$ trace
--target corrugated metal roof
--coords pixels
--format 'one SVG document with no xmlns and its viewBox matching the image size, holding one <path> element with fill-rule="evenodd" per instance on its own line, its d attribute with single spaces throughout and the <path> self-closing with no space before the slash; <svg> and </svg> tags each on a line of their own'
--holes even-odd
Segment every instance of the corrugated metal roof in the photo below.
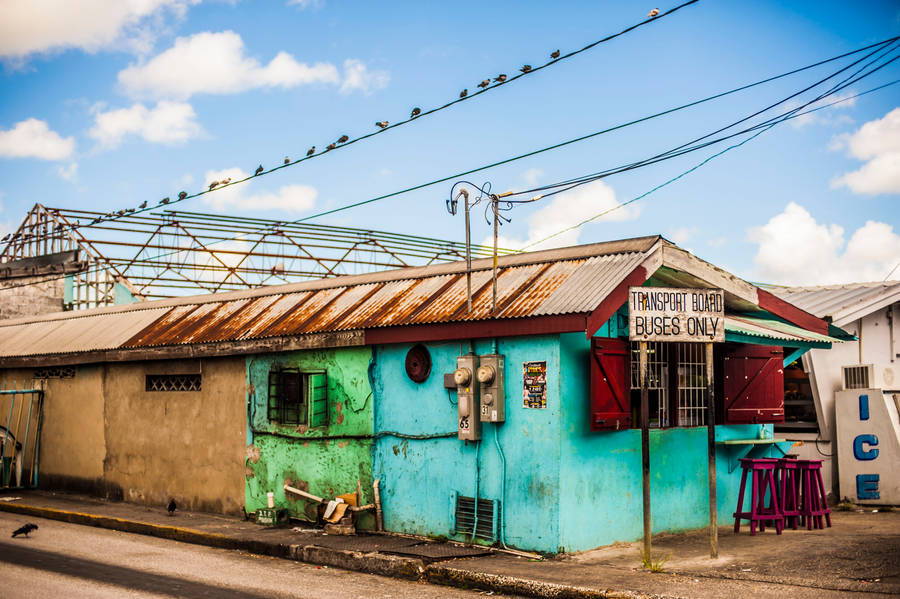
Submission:
<svg viewBox="0 0 900 599">
<path fill-rule="evenodd" d="M 229 293 L 141 303 L 0 322 L 0 357 L 12 358 L 20 356 L 212 343 L 226 341 L 243 342 L 271 338 L 288 339 L 310 334 L 372 330 L 386 327 L 591 313 L 638 265 L 652 265 L 654 272 L 661 263 L 662 248 L 675 247 L 658 236 L 500 257 L 496 314 L 492 313 L 492 260 L 473 261 L 472 284 L 472 312 L 467 312 L 465 263 L 456 263 L 387 271 Z M 789 340 L 831 340 L 789 325 L 779 326 L 742 317 L 741 323 L 733 319 L 730 324 L 746 334 Z"/>
<path fill-rule="evenodd" d="M 234 293 L 143 303 L 0 324 L 0 357 L 92 351 L 102 349 L 151 347 L 258 339 L 397 326 L 582 313 L 591 312 L 623 278 L 642 262 L 661 239 L 656 237 L 567 249 L 501 257 L 498 269 L 497 313 L 492 313 L 493 299 L 491 261 L 475 261 L 472 274 L 473 305 L 470 314 L 466 308 L 466 278 L 464 264 L 441 264 L 430 269 L 414 268 L 306 283 Z"/>
<path fill-rule="evenodd" d="M 841 326 L 900 300 L 900 281 L 883 281 L 885 282 L 863 283 L 810 287 L 765 287 L 772 293 L 804 310 L 821 318 L 830 317 L 836 326 Z"/>
<path fill-rule="evenodd" d="M 742 315 L 728 315 L 725 319 L 725 328 L 726 332 L 738 333 L 786 342 L 823 343 L 840 343 L 841 339 L 817 333 L 786 323 L 779 321 Z"/>
</svg>

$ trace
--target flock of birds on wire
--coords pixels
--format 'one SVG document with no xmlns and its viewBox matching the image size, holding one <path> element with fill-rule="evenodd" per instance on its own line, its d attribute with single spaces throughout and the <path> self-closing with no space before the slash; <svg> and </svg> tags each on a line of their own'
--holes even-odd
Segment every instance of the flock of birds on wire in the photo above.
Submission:
<svg viewBox="0 0 900 599">
<path fill-rule="evenodd" d="M 115 212 L 109 212 L 86 223 L 88 226 L 120 218 L 126 215 L 146 210 L 148 205 L 148 201 L 144 201 L 135 208 L 121 209 Z M 209 183 L 207 189 L 193 195 L 198 195 L 210 192 L 217 188 L 229 185 L 233 181 L 229 176 L 221 180 L 215 180 Z M 343 134 L 336 141 L 329 144 L 321 154 L 328 152 L 350 141 L 349 135 Z M 21 235 L 16 233 L 7 235 L 0 239 L 0 243 L 5 243 L 22 236 L 25 242 L 34 235 L 29 234 Z M 501 73 L 492 79 L 494 84 L 504 84 L 508 78 L 507 74 Z M 477 87 L 483 90 L 491 86 L 492 78 L 487 78 L 478 83 Z M 413 120 L 422 114 L 421 107 L 414 107 L 410 114 L 409 120 Z M 531 65 L 525 64 L 518 70 L 524 75 L 534 70 Z M 382 131 L 389 127 L 389 121 L 384 120 L 374 123 Z M 551 62 L 559 59 L 561 54 L 559 48 L 550 53 Z M 307 150 L 305 159 L 313 157 L 316 153 L 316 146 L 312 146 Z M 654 8 L 647 14 L 648 18 L 653 18 L 659 15 L 659 8 Z M 261 163 L 256 169 L 253 176 L 258 176 L 266 171 Z M 171 202 L 170 197 L 164 197 L 159 201 L 158 206 L 164 206 Z M 189 195 L 186 191 L 182 191 L 177 195 L 178 201 L 186 199 Z M 468 95 L 468 87 L 459 93 L 459 100 L 465 99 Z M 289 156 L 285 156 L 282 167 L 293 163 Z"/>
</svg>

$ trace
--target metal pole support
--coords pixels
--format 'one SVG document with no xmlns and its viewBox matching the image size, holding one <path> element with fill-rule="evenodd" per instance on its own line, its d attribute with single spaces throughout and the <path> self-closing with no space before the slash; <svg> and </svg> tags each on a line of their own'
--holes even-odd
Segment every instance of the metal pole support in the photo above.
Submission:
<svg viewBox="0 0 900 599">
<path fill-rule="evenodd" d="M 642 473 L 643 511 L 643 558 L 646 564 L 651 561 L 651 515 L 650 482 L 649 430 L 649 406 L 647 341 L 639 341 L 640 353 L 641 411 L 641 439 Z"/>
<path fill-rule="evenodd" d="M 713 347 L 713 343 L 705 343 L 707 377 L 706 396 L 707 406 L 708 452 L 709 500 L 709 525 L 710 547 L 710 558 L 718 558 L 717 503 L 716 465 L 715 426 L 715 413 Z"/>
</svg>

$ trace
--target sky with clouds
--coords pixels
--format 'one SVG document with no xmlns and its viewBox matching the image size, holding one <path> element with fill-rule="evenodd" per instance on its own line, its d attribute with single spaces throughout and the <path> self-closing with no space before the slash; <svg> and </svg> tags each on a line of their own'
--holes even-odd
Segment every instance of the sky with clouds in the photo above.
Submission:
<svg viewBox="0 0 900 599">
<path fill-rule="evenodd" d="M 484 79 L 546 62 L 554 49 L 569 52 L 644 19 L 651 8 L 666 10 L 678 4 L 644 5 L 633 2 L 523 3 L 519 2 L 387 3 L 293 0 L 272 2 L 177 0 L 0 0 L 0 233 L 14 229 L 32 205 L 111 211 L 203 189 L 213 181 L 242 179 L 262 164 L 268 169 L 347 135 L 354 138 L 377 130 L 376 121 L 401 122 L 414 106 L 426 109 L 446 103 Z M 280 219 L 303 218 L 564 141 L 847 52 L 900 34 L 900 6 L 895 1 L 845 2 L 774 2 L 703 0 L 670 16 L 483 95 L 318 158 L 178 204 L 178 209 Z M 900 277 L 900 83 L 854 99 L 853 95 L 900 78 L 900 59 L 827 100 L 843 102 L 784 123 L 690 171 L 729 143 L 607 178 L 507 211 L 500 242 L 507 247 L 553 247 L 659 233 L 715 264 L 749 280 L 802 286 Z M 780 101 L 853 61 L 848 58 L 702 105 L 469 176 L 476 183 L 490 182 L 494 191 L 522 190 L 588 174 L 656 155 Z M 315 218 L 315 222 L 463 240 L 463 219 L 445 211 L 452 181 L 349 210 Z M 478 209 L 473 220 L 473 239 L 487 240 L 492 230 Z M 804 105 L 822 86 L 783 102 L 781 111 Z"/>
</svg>

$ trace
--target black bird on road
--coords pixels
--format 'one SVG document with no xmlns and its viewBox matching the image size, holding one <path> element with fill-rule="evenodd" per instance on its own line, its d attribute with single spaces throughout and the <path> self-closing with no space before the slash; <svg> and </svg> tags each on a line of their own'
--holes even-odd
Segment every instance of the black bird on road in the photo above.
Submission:
<svg viewBox="0 0 900 599">
<path fill-rule="evenodd" d="M 33 531 L 38 529 L 38 525 L 31 523 L 27 523 L 12 533 L 12 538 L 14 538 L 21 534 L 28 537 L 29 533 Z"/>
<path fill-rule="evenodd" d="M 170 501 L 167 507 L 169 517 L 170 516 L 174 516 L 175 510 L 176 512 L 177 507 L 176 503 L 174 499 L 170 499 Z"/>
</svg>

